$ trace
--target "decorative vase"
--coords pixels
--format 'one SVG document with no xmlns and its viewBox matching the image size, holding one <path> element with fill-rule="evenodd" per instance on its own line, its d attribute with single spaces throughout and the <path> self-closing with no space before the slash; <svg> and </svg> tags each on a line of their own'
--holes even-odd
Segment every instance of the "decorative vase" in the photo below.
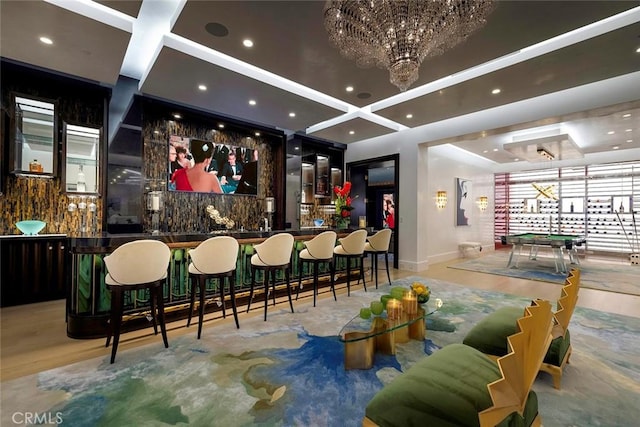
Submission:
<svg viewBox="0 0 640 427">
<path fill-rule="evenodd" d="M 345 217 L 347 218 L 340 218 L 336 220 L 336 228 L 339 229 L 347 229 L 349 225 L 350 221 L 350 217 Z"/>
</svg>

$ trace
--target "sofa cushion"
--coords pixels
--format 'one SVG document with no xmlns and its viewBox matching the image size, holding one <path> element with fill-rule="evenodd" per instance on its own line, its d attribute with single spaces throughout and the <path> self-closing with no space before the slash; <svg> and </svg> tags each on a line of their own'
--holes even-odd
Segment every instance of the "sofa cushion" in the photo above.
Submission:
<svg viewBox="0 0 640 427">
<path fill-rule="evenodd" d="M 452 344 L 419 361 L 376 394 L 366 408 L 366 416 L 380 426 L 410 426 L 414 425 L 455 426 L 479 426 L 478 412 L 489 408 L 493 404 L 487 388 L 488 384 L 502 377 L 498 365 L 481 352 L 462 344 Z M 516 426 L 518 417 L 526 425 L 531 421 L 513 413 L 506 422 L 505 426 Z M 533 395 L 535 402 L 527 411 L 537 414 L 537 401 Z"/>
<path fill-rule="evenodd" d="M 566 330 L 564 337 L 560 337 L 556 338 L 552 341 L 548 351 L 547 352 L 544 359 L 544 363 L 547 363 L 556 366 L 561 366 L 563 360 L 570 346 L 570 334 L 569 330 Z"/>
<path fill-rule="evenodd" d="M 509 350 L 508 348 L 507 337 L 517 332 L 517 320 L 523 316 L 524 312 L 524 307 L 503 307 L 486 316 L 474 326 L 464 339 L 463 343 L 483 352 L 483 353 L 498 356 L 502 356 L 507 354 Z"/>
</svg>

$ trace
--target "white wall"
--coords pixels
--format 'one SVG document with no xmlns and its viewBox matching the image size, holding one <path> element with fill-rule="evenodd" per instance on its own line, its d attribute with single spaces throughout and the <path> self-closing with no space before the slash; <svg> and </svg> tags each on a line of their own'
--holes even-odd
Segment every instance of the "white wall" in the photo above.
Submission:
<svg viewBox="0 0 640 427">
<path fill-rule="evenodd" d="M 468 227 L 456 227 L 454 223 L 454 212 L 451 206 L 440 213 L 436 210 L 434 196 L 440 184 L 451 194 L 451 201 L 455 197 L 454 178 L 461 177 L 473 180 L 475 198 L 486 189 L 489 200 L 489 206 L 486 212 L 493 212 L 493 171 L 498 169 L 496 164 L 461 152 L 449 145 L 437 146 L 438 142 L 446 138 L 538 120 L 551 117 L 640 99 L 639 71 L 596 83 L 589 84 L 448 119 L 407 130 L 349 144 L 345 154 L 345 163 L 358 161 L 400 153 L 398 218 L 399 228 L 399 268 L 417 272 L 427 269 L 430 262 L 457 256 L 457 241 L 472 240 L 493 246 L 493 215 L 486 213 L 482 216 L 474 215 L 479 224 Z M 435 147 L 428 148 L 427 143 Z"/>
<path fill-rule="evenodd" d="M 459 257 L 458 243 L 465 241 L 481 242 L 484 250 L 493 250 L 494 246 L 493 236 L 494 220 L 493 212 L 494 190 L 494 176 L 489 162 L 480 161 L 467 153 L 448 145 L 424 147 L 421 150 L 427 153 L 428 163 L 427 190 L 426 205 L 424 206 L 426 230 L 421 238 L 426 241 L 426 256 L 429 263 L 442 261 Z M 455 178 L 462 178 L 472 181 L 470 196 L 471 202 L 468 210 L 469 226 L 456 226 L 455 222 L 456 208 L 456 191 Z M 445 208 L 439 210 L 434 203 L 437 190 L 446 190 L 448 197 L 448 202 Z M 481 212 L 476 201 L 481 196 L 488 196 L 489 206 L 485 212 Z"/>
</svg>

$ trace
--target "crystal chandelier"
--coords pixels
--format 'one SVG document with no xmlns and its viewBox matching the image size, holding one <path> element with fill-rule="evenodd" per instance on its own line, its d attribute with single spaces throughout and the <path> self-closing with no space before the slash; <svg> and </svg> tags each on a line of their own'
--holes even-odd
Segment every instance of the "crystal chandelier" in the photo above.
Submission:
<svg viewBox="0 0 640 427">
<path fill-rule="evenodd" d="M 484 25 L 487 17 L 494 7 L 493 0 L 327 0 L 324 11 L 324 23 L 330 39 L 346 58 L 355 59 L 357 66 L 365 68 L 375 65 L 389 70 L 391 82 L 403 92 L 418 79 L 419 66 L 425 58 L 438 55 L 460 43 L 470 34 Z"/>
</svg>

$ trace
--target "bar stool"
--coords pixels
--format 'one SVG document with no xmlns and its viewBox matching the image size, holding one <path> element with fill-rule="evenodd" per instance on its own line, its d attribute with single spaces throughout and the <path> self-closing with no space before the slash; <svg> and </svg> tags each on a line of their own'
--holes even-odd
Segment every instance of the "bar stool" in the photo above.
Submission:
<svg viewBox="0 0 640 427">
<path fill-rule="evenodd" d="M 364 288 L 366 292 L 366 284 L 363 265 L 365 242 L 366 244 L 367 230 L 361 229 L 354 231 L 345 237 L 338 240 L 339 245 L 334 248 L 334 255 L 339 258 L 346 258 L 347 266 L 347 282 L 348 296 L 350 296 L 350 275 L 351 259 L 360 259 L 360 275 L 362 278 Z"/>
<path fill-rule="evenodd" d="M 374 234 L 373 236 L 368 237 L 364 248 L 365 256 L 371 254 L 371 269 L 372 280 L 375 273 L 376 289 L 378 288 L 378 254 L 385 254 L 385 262 L 388 280 L 391 285 L 388 260 L 388 252 L 392 233 L 392 229 L 382 229 Z"/>
<path fill-rule="evenodd" d="M 108 347 L 112 336 L 114 337 L 110 364 L 114 363 L 120 336 L 124 303 L 124 291 L 150 290 L 150 306 L 154 332 L 157 336 L 157 321 L 159 321 L 165 348 L 168 348 L 168 343 L 165 324 L 164 313 L 163 288 L 171 256 L 171 251 L 165 243 L 154 240 L 139 240 L 127 243 L 115 249 L 114 252 L 104 258 L 104 262 L 108 272 L 105 278 L 106 287 L 111 291 L 111 313 L 110 326 L 105 347 Z"/>
<path fill-rule="evenodd" d="M 251 264 L 252 268 L 250 294 L 246 312 L 249 312 L 254 291 L 256 270 L 263 270 L 264 274 L 264 320 L 267 321 L 267 313 L 269 286 L 269 275 L 272 275 L 272 281 L 273 303 L 275 306 L 275 292 L 276 270 L 283 270 L 285 275 L 288 295 L 291 312 L 294 312 L 291 295 L 290 278 L 290 272 L 291 256 L 293 247 L 294 239 L 292 235 L 288 233 L 279 233 L 270 237 L 263 242 L 254 246 L 255 253 L 251 258 Z"/>
<path fill-rule="evenodd" d="M 313 263 L 313 305 L 316 306 L 316 298 L 318 291 L 318 269 L 320 263 L 328 263 L 330 268 L 331 289 L 335 300 L 337 301 L 334 283 L 334 273 L 335 269 L 333 261 L 333 251 L 335 246 L 337 234 L 333 231 L 326 231 L 317 235 L 311 240 L 304 243 L 305 249 L 301 250 L 298 256 L 299 262 L 299 274 L 298 287 L 296 295 L 296 300 L 298 299 L 299 293 L 302 286 L 302 279 L 303 263 Z"/>
<path fill-rule="evenodd" d="M 239 327 L 235 295 L 235 275 L 239 249 L 239 244 L 235 238 L 228 236 L 217 236 L 208 239 L 199 244 L 196 248 L 189 251 L 190 262 L 188 268 L 191 285 L 191 291 L 189 313 L 187 323 L 189 328 L 195 303 L 196 281 L 199 286 L 199 318 L 197 339 L 200 339 L 205 308 L 206 285 L 207 279 L 219 279 L 219 292 L 222 303 L 223 318 L 226 318 L 224 289 L 225 278 L 229 278 L 230 297 L 236 326 Z"/>
</svg>

